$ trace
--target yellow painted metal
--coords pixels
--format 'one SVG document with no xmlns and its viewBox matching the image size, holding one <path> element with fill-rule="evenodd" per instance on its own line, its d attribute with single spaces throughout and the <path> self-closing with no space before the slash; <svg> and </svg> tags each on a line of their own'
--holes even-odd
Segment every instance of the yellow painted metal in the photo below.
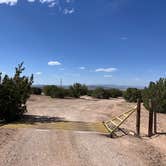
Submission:
<svg viewBox="0 0 166 166">
<path fill-rule="evenodd" d="M 112 133 L 113 130 L 109 128 L 110 127 L 106 124 L 108 123 L 103 122 L 103 123 L 106 128 L 108 132 Z"/>
<path fill-rule="evenodd" d="M 118 117 L 117 118 L 118 120 L 122 121 L 124 120 Z"/>
<path fill-rule="evenodd" d="M 120 126 L 122 124 L 135 112 L 137 107 L 134 107 L 134 108 L 120 115 L 115 117 L 108 121 L 104 122 L 103 123 L 106 128 L 110 133 L 111 134 L 113 134 Z M 119 123 L 116 121 L 120 121 Z"/>
<path fill-rule="evenodd" d="M 59 122 L 45 123 L 41 123 L 39 122 L 31 124 L 25 122 L 19 122 L 15 123 L 5 124 L 1 126 L 0 127 L 1 128 L 18 129 L 26 128 L 39 129 L 52 129 L 63 130 L 80 131 L 95 132 L 108 133 L 106 128 L 105 128 L 101 122 L 93 122 L 95 123 L 89 122 L 83 122 L 71 121 L 67 121 L 65 122 Z"/>
<path fill-rule="evenodd" d="M 111 121 L 112 124 L 116 126 L 118 126 L 117 122 L 116 124 L 115 121 Z"/>
</svg>

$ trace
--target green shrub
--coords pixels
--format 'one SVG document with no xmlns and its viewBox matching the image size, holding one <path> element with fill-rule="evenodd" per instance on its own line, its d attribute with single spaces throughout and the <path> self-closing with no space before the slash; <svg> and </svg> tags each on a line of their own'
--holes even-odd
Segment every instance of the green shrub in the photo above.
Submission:
<svg viewBox="0 0 166 166">
<path fill-rule="evenodd" d="M 64 98 L 66 96 L 65 89 L 60 87 L 56 87 L 53 92 L 51 96 L 53 98 Z"/>
<path fill-rule="evenodd" d="M 93 91 L 92 96 L 99 99 L 109 99 L 110 96 L 108 91 L 100 87 L 97 88 Z"/>
<path fill-rule="evenodd" d="M 79 83 L 77 83 L 73 84 L 72 86 L 70 86 L 69 90 L 70 88 L 70 95 L 73 97 L 78 98 L 83 95 L 87 95 L 88 91 L 88 89 L 86 85 L 83 85 Z"/>
<path fill-rule="evenodd" d="M 137 99 L 141 99 L 142 100 L 141 92 L 142 91 L 136 88 L 129 88 L 124 92 L 123 97 L 129 102 L 137 102 Z"/>
<path fill-rule="evenodd" d="M 93 90 L 88 90 L 87 94 L 88 96 L 92 96 L 93 92 Z"/>
<path fill-rule="evenodd" d="M 55 86 L 56 85 L 48 85 L 44 87 L 43 90 L 44 94 L 47 96 L 51 96 L 53 98 L 64 98 L 66 95 L 66 90 L 64 88 Z"/>
<path fill-rule="evenodd" d="M 5 77 L 3 79 L 0 73 L 0 115 L 1 119 L 5 119 L 8 122 L 15 120 L 21 117 L 26 110 L 26 102 L 29 97 L 31 93 L 31 86 L 33 82 L 33 75 L 29 78 L 30 77 L 22 76 L 21 78 L 21 75 L 25 68 L 23 67 L 23 63 L 21 63 L 15 70 L 15 74 L 13 78 L 11 78 L 7 75 L 3 76 Z"/>
<path fill-rule="evenodd" d="M 42 89 L 37 87 L 32 87 L 31 89 L 31 93 L 37 95 L 41 95 L 42 91 Z"/>
<path fill-rule="evenodd" d="M 123 92 L 121 90 L 117 89 L 113 89 L 115 88 L 108 90 L 110 97 L 114 98 L 121 97 L 123 96 Z"/>
<path fill-rule="evenodd" d="M 48 86 L 44 86 L 43 89 L 43 93 L 47 96 L 51 96 L 52 91 L 53 91 L 55 86 L 53 85 L 46 85 Z"/>
<path fill-rule="evenodd" d="M 145 107 L 149 110 L 149 99 L 151 99 L 154 104 L 154 108 L 156 111 L 157 112 L 166 113 L 166 78 L 160 78 L 156 83 L 152 82 L 150 82 L 149 86 L 144 89 L 142 93 L 142 97 L 143 101 Z"/>
<path fill-rule="evenodd" d="M 71 94 L 70 89 L 65 89 L 64 87 L 64 91 L 65 97 L 72 97 Z"/>
</svg>

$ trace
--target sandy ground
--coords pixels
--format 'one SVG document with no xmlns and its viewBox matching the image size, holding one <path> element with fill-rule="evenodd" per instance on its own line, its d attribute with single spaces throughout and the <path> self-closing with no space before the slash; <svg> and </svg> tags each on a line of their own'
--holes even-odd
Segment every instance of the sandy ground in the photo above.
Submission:
<svg viewBox="0 0 166 166">
<path fill-rule="evenodd" d="M 113 138 L 109 138 L 109 135 L 105 133 L 90 131 L 87 126 L 87 130 L 83 131 L 80 129 L 84 123 L 98 123 L 129 110 L 129 109 L 135 105 L 127 103 L 122 99 L 98 100 L 85 97 L 81 99 L 54 99 L 44 96 L 32 96 L 28 102 L 28 111 L 27 115 L 36 122 L 43 122 L 42 127 L 35 128 L 35 123 L 30 126 L 32 127 L 20 127 L 16 125 L 13 127 L 6 125 L 0 127 L 0 166 L 77 166 L 152 166 L 164 166 L 166 163 L 166 135 L 164 134 L 154 136 L 151 138 L 147 138 L 148 115 L 147 111 L 143 108 L 141 114 L 141 139 L 130 135 L 124 135 L 120 137 Z M 43 127 L 53 123 L 64 122 L 66 121 L 79 122 L 76 130 L 67 130 Z M 121 127 L 129 131 L 135 131 L 135 112 Z M 166 127 L 165 123 L 166 119 L 166 115 L 158 114 L 158 131 L 162 133 L 166 132 Z"/>
</svg>

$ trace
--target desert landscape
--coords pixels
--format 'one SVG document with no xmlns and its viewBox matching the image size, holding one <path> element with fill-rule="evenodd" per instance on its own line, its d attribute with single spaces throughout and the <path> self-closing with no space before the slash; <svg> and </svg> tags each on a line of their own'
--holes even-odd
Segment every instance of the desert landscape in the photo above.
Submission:
<svg viewBox="0 0 166 166">
<path fill-rule="evenodd" d="M 166 46 L 166 0 L 152 0 L 148 1 L 142 0 L 81 0 L 0 0 L 0 127 L 0 166 L 166 166 Z"/>
<path fill-rule="evenodd" d="M 118 115 L 126 111 L 135 106 L 135 103 L 127 103 L 123 98 L 113 99 L 104 99 L 100 100 L 85 96 L 84 96 L 79 99 L 55 99 L 45 96 L 32 95 L 28 101 L 28 110 L 23 121 L 8 124 L 0 126 L 0 160 L 1 166 L 46 166 L 84 166 L 119 165 L 134 166 L 164 166 L 166 162 L 166 135 L 163 133 L 166 132 L 165 119 L 166 114 L 158 114 L 158 131 L 164 134 L 158 134 L 149 138 L 147 137 L 148 113 L 142 105 L 141 113 L 141 138 L 137 138 L 132 134 L 135 130 L 135 113 L 121 126 L 127 133 L 113 138 L 109 138 L 109 134 L 102 124 L 102 121 L 108 120 L 114 116 Z"/>
</svg>

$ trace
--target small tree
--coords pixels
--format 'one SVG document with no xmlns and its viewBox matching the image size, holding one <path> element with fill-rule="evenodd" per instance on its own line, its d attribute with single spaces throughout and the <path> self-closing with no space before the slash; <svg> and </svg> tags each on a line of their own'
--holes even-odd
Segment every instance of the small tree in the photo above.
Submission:
<svg viewBox="0 0 166 166">
<path fill-rule="evenodd" d="M 53 91 L 55 88 L 55 86 L 53 85 L 46 85 L 48 86 L 44 86 L 43 91 L 46 96 L 51 96 Z"/>
<path fill-rule="evenodd" d="M 153 101 L 154 105 L 155 106 L 153 106 L 156 112 L 166 113 L 166 78 L 160 78 L 156 83 L 154 82 L 150 82 L 149 86 L 144 89 L 142 93 L 143 102 L 145 107 L 149 110 L 150 106 L 149 105 L 149 99 L 151 99 Z"/>
<path fill-rule="evenodd" d="M 55 86 L 51 95 L 52 98 L 64 98 L 66 94 L 65 91 L 65 89 L 60 87 Z"/>
<path fill-rule="evenodd" d="M 94 90 L 88 90 L 87 94 L 88 96 L 92 96 Z"/>
<path fill-rule="evenodd" d="M 80 83 L 77 83 L 73 84 L 73 86 L 70 86 L 70 93 L 72 97 L 78 98 L 83 95 L 87 95 L 88 91 L 88 89 L 86 85 L 81 85 Z"/>
<path fill-rule="evenodd" d="M 31 93 L 37 95 L 41 95 L 42 91 L 42 89 L 37 87 L 32 87 L 31 89 Z"/>
<path fill-rule="evenodd" d="M 33 82 L 33 74 L 30 78 L 25 76 L 21 76 L 22 72 L 26 69 L 23 67 L 23 63 L 22 63 L 15 68 L 15 74 L 13 78 L 11 78 L 7 75 L 4 76 L 4 79 L 0 73 L 0 116 L 3 120 L 4 119 L 9 122 L 10 121 L 16 120 L 18 118 L 26 111 L 26 102 L 29 97 L 31 93 L 31 86 Z"/>
<path fill-rule="evenodd" d="M 136 99 L 141 99 L 142 100 L 141 92 L 142 91 L 136 88 L 129 88 L 124 92 L 123 97 L 129 102 L 135 102 L 138 100 Z"/>
<path fill-rule="evenodd" d="M 107 90 L 109 91 L 110 97 L 114 98 L 121 97 L 123 96 L 123 92 L 121 90 L 117 89 L 113 89 L 115 88 Z"/>
<path fill-rule="evenodd" d="M 93 91 L 92 96 L 99 99 L 109 99 L 110 96 L 108 91 L 100 87 L 97 88 Z"/>
<path fill-rule="evenodd" d="M 67 96 L 67 92 L 64 88 L 53 85 L 48 85 L 44 87 L 43 90 L 43 91 L 46 96 L 49 96 L 53 98 L 65 98 L 63 97 Z"/>
</svg>

